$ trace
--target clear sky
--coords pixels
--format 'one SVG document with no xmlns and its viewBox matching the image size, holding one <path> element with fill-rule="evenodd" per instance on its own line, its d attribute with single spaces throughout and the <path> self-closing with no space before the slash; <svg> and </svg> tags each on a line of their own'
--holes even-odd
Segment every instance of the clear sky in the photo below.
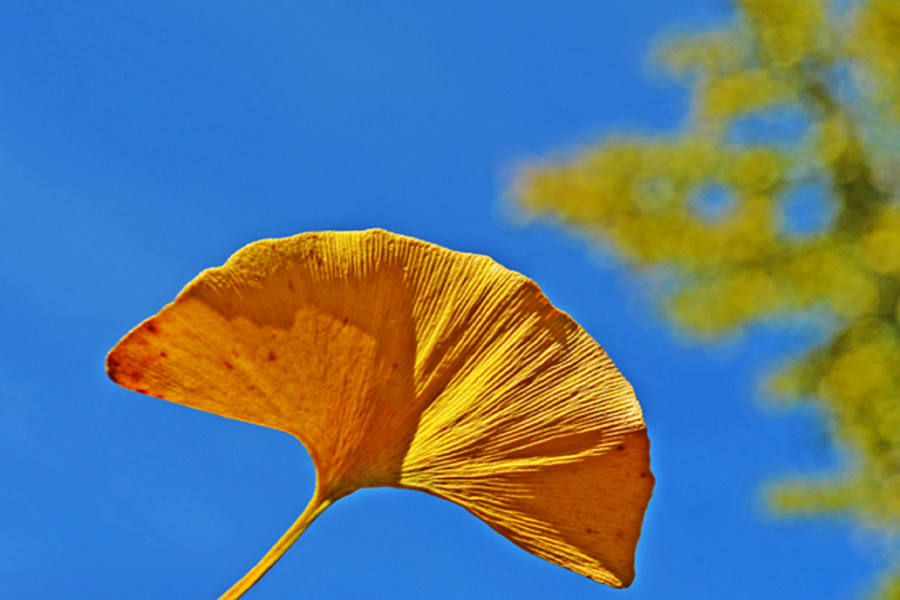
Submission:
<svg viewBox="0 0 900 600">
<path fill-rule="evenodd" d="M 526 554 L 456 505 L 423 494 L 392 490 L 360 491 L 329 509 L 246 598 L 400 598 L 680 600 L 847 598 L 864 591 L 883 559 L 876 543 L 854 534 L 847 523 L 779 521 L 768 516 L 760 497 L 765 483 L 792 472 L 822 472 L 840 462 L 824 441 L 824 426 L 814 413 L 775 414 L 753 389 L 762 371 L 805 343 L 802 336 L 759 331 L 719 352 L 684 345 L 646 308 L 638 283 L 614 265 L 598 268 L 583 245 L 549 225 L 516 223 L 502 199 L 510 168 L 520 161 L 620 130 L 673 131 L 688 108 L 685 91 L 651 76 L 645 59 L 655 37 L 678 26 L 707 26 L 727 20 L 732 8 L 723 0 L 395 2 L 179 0 L 82 2 L 2 0 L 0 14 L 0 588 L 7 599 L 213 599 L 246 572 L 295 519 L 311 495 L 315 475 L 303 446 L 287 434 L 220 418 L 117 388 L 103 373 L 104 355 L 126 331 L 168 303 L 191 278 L 253 240 L 310 231 L 380 227 L 463 251 L 483 253 L 535 280 L 558 307 L 568 312 L 604 346 L 637 390 L 649 427 L 657 485 L 638 550 L 636 583 L 627 591 L 612 590 Z"/>
</svg>

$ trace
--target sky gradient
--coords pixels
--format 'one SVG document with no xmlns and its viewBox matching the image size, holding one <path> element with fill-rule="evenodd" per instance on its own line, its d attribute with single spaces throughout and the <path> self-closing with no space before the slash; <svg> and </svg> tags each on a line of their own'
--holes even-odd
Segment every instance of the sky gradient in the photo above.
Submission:
<svg viewBox="0 0 900 600">
<path fill-rule="evenodd" d="M 0 482 L 0 587 L 10 599 L 214 599 L 248 570 L 295 519 L 311 495 L 315 476 L 303 446 L 286 434 L 202 413 L 120 389 L 103 372 L 104 355 L 124 333 L 170 301 L 189 280 L 251 241 L 309 231 L 379 227 L 462 251 L 482 253 L 527 276 L 599 341 L 633 385 L 646 414 L 657 483 L 638 550 L 636 583 L 626 591 L 613 590 L 528 555 L 457 506 L 424 494 L 386 489 L 357 492 L 329 509 L 246 598 L 466 598 L 672 600 L 847 598 L 864 592 L 884 560 L 879 544 L 838 521 L 780 521 L 769 516 L 761 499 L 765 484 L 787 474 L 823 472 L 839 463 L 814 412 L 780 414 L 765 406 L 756 387 L 762 373 L 812 339 L 810 331 L 757 331 L 715 350 L 684 344 L 649 309 L 638 281 L 608 261 L 595 261 L 587 245 L 547 224 L 523 224 L 503 196 L 514 165 L 618 131 L 676 131 L 687 112 L 687 93 L 648 69 L 647 54 L 661 33 L 728 22 L 731 6 L 716 0 L 633 0 L 629 2 L 287 2 L 187 1 L 69 3 L 4 0 L 0 8 Z"/>
</svg>

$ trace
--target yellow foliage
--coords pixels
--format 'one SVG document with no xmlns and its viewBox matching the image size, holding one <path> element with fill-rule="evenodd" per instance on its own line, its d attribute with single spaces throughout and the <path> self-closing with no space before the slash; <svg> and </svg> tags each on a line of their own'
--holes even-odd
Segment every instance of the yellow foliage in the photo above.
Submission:
<svg viewBox="0 0 900 600">
<path fill-rule="evenodd" d="M 826 165 L 831 165 L 849 153 L 854 154 L 853 158 L 858 159 L 859 150 L 855 125 L 847 115 L 840 113 L 833 113 L 822 119 L 818 126 L 817 150 L 821 160 Z"/>
<path fill-rule="evenodd" d="M 812 55 L 821 53 L 825 46 L 825 34 L 827 30 L 826 3 L 821 0 L 739 0 L 738 3 L 751 23 L 761 51 L 775 68 L 788 68 L 795 67 Z"/>
<path fill-rule="evenodd" d="M 629 586 L 634 576 L 634 553 L 654 481 L 649 469 L 649 442 L 639 406 L 630 387 L 601 347 L 566 314 L 554 308 L 533 282 L 483 256 L 461 253 L 383 231 L 314 233 L 257 242 L 237 252 L 224 266 L 202 272 L 165 308 L 130 332 L 107 356 L 109 377 L 124 387 L 184 405 L 291 433 L 307 447 L 317 472 L 316 491 L 304 513 L 262 561 L 221 598 L 234 599 L 250 589 L 325 508 L 359 488 L 386 486 L 419 490 L 456 502 L 527 551 L 615 588 Z"/>
<path fill-rule="evenodd" d="M 894 0 L 871 0 L 858 9 L 855 26 L 848 37 L 848 49 L 864 65 L 865 71 L 863 75 L 867 84 L 875 90 L 879 102 L 894 111 L 893 118 L 900 118 L 900 40 L 900 5 Z"/>
<path fill-rule="evenodd" d="M 863 401 L 875 394 L 891 391 L 895 384 L 892 372 L 892 361 L 888 360 L 895 348 L 875 342 L 854 349 L 840 356 L 833 362 L 829 371 L 823 380 L 823 395 L 835 395 L 843 398 Z"/>
<path fill-rule="evenodd" d="M 705 116 L 711 119 L 730 117 L 755 110 L 792 99 L 792 90 L 766 69 L 754 69 L 741 71 L 710 79 L 704 86 L 700 100 L 700 104 Z"/>
<path fill-rule="evenodd" d="M 725 167 L 727 181 L 737 188 L 751 192 L 767 192 L 780 182 L 788 166 L 787 162 L 778 150 L 767 148 L 742 148 L 733 150 Z"/>
<path fill-rule="evenodd" d="M 692 74 L 722 74 L 741 69 L 746 62 L 750 48 L 743 37 L 731 31 L 716 31 L 687 37 L 681 37 L 669 40 L 662 46 L 658 59 L 673 76 L 682 77 Z"/>
<path fill-rule="evenodd" d="M 876 273 L 888 275 L 900 275 L 900 213 L 895 208 L 884 212 L 872 230 L 865 235 L 862 241 L 862 250 L 867 266 Z"/>
</svg>

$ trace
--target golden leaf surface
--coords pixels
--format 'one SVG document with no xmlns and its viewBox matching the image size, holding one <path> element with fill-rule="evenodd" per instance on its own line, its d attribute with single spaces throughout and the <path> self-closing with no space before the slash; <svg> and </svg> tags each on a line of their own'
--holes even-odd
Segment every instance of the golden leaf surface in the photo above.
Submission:
<svg viewBox="0 0 900 600">
<path fill-rule="evenodd" d="M 262 561 L 221 598 L 237 598 L 262 576 L 327 506 L 359 488 L 386 486 L 424 491 L 458 503 L 528 552 L 606 584 L 622 588 L 633 582 L 635 549 L 654 482 L 649 466 L 649 444 L 641 411 L 631 388 L 601 347 L 566 314 L 554 308 L 533 282 L 483 256 L 462 253 L 380 230 L 312 233 L 252 243 L 232 256 L 224 266 L 203 271 L 167 306 L 126 335 L 106 358 L 109 377 L 128 389 L 220 415 L 286 431 L 297 437 L 309 452 L 317 472 L 316 492 L 305 512 Z"/>
</svg>

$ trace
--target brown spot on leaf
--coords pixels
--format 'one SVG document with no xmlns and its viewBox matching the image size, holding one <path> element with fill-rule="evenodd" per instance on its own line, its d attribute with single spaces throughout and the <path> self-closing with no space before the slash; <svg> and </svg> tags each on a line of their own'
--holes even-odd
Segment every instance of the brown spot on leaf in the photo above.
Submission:
<svg viewBox="0 0 900 600">
<path fill-rule="evenodd" d="M 228 361 L 227 360 L 223 360 L 223 362 L 224 366 L 230 370 L 233 370 L 235 366 Z"/>
<path fill-rule="evenodd" d="M 156 326 L 153 322 L 148 322 L 146 326 L 146 329 L 149 333 L 154 334 L 158 333 L 158 330 Z"/>
<path fill-rule="evenodd" d="M 168 356 L 166 352 L 163 351 L 159 353 L 159 356 L 163 358 L 167 358 Z"/>
<path fill-rule="evenodd" d="M 271 350 L 269 350 L 268 355 L 268 360 L 270 361 L 274 361 L 276 360 L 276 356 L 274 352 Z"/>
<path fill-rule="evenodd" d="M 616 451 L 618 451 L 620 452 L 625 450 L 625 446 L 624 444 L 620 444 L 616 446 Z"/>
</svg>

